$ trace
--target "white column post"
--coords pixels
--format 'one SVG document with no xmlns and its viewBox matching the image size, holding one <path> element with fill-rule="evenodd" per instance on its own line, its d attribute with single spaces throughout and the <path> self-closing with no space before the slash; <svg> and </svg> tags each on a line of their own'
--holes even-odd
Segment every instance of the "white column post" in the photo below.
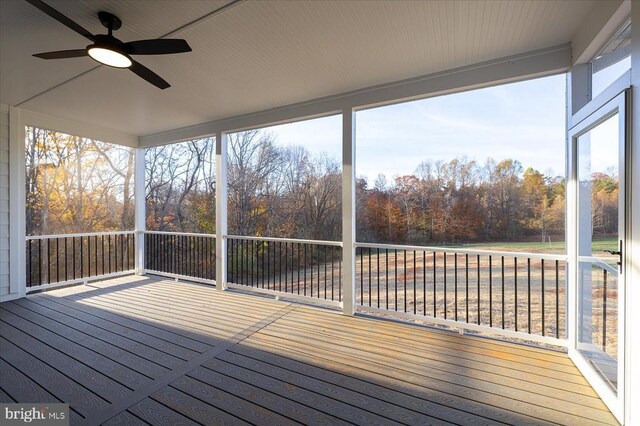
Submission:
<svg viewBox="0 0 640 426">
<path fill-rule="evenodd" d="M 350 108 L 345 108 L 342 112 L 342 121 L 343 125 L 342 132 L 342 213 L 343 252 L 343 314 L 352 316 L 355 312 L 355 248 L 356 236 L 355 232 L 356 228 L 355 221 L 355 112 Z"/>
<path fill-rule="evenodd" d="M 144 274 L 145 264 L 145 239 L 146 221 L 145 166 L 145 148 L 135 148 L 134 189 L 135 215 L 135 240 L 136 244 L 135 251 L 135 262 L 136 274 L 140 275 Z"/>
<path fill-rule="evenodd" d="M 217 131 L 216 136 L 216 204 L 215 202 L 216 213 L 216 288 L 222 290 L 226 290 L 227 266 L 227 243 L 226 239 L 227 231 L 227 139 L 226 134 Z"/>
<path fill-rule="evenodd" d="M 578 290 L 577 283 L 578 271 L 577 254 L 579 249 L 576 245 L 578 228 L 576 223 L 578 207 L 576 204 L 578 187 L 575 179 L 577 175 L 576 160 L 574 152 L 573 141 L 569 139 L 569 128 L 572 116 L 588 103 L 591 99 L 591 63 L 574 65 L 567 74 L 566 95 L 566 101 L 567 107 L 566 116 L 567 138 L 565 142 L 565 174 L 567 178 L 565 223 L 566 227 L 565 233 L 568 261 L 567 265 L 565 309 L 566 315 L 566 333 L 569 344 L 569 351 L 575 351 L 577 346 Z"/>
<path fill-rule="evenodd" d="M 26 178 L 25 147 L 25 127 L 22 121 L 20 109 L 10 106 L 9 111 L 9 240 L 9 263 L 10 271 L 9 294 L 6 299 L 26 296 L 26 209 L 26 195 L 25 182 Z"/>
</svg>

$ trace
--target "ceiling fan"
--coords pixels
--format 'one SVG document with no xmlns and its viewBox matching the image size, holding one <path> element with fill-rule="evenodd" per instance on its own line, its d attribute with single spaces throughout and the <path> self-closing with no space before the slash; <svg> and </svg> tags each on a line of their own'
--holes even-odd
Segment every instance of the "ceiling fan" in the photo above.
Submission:
<svg viewBox="0 0 640 426">
<path fill-rule="evenodd" d="M 102 11 L 98 13 L 99 20 L 108 30 L 108 34 L 100 34 L 94 35 L 78 24 L 41 0 L 25 0 L 48 15 L 93 42 L 84 49 L 66 50 L 41 53 L 32 55 L 42 59 L 62 59 L 88 56 L 101 64 L 117 68 L 127 68 L 148 82 L 161 89 L 167 89 L 171 85 L 148 68 L 131 58 L 131 55 L 156 55 L 188 52 L 192 50 L 188 43 L 182 39 L 154 39 L 123 42 L 113 36 L 112 32 L 118 30 L 122 24 L 121 20 L 111 13 Z"/>
</svg>

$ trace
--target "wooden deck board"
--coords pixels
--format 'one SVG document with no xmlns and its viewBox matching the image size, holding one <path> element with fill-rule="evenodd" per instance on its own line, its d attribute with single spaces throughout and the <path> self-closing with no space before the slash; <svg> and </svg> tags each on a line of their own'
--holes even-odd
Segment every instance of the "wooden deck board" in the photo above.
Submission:
<svg viewBox="0 0 640 426">
<path fill-rule="evenodd" d="M 73 342 L 60 335 L 52 333 L 41 327 L 9 312 L 10 311 L 0 310 L 0 320 L 4 321 L 8 323 L 51 347 L 56 348 L 80 362 L 90 366 L 100 372 L 115 380 L 131 389 L 136 389 L 148 383 L 150 379 L 143 375 L 129 368 L 122 368 L 124 365 L 109 358 L 97 352 L 84 347 Z"/>
<path fill-rule="evenodd" d="M 81 332 L 56 321 L 51 321 L 49 318 L 29 310 L 15 303 L 4 303 L 0 307 L 34 323 L 50 332 L 53 339 L 57 336 L 63 336 L 71 341 L 91 350 L 99 353 L 115 361 L 123 363 L 129 368 L 149 378 L 153 378 L 158 377 L 166 373 L 168 369 L 139 356 L 135 354 L 122 349 L 88 334 Z"/>
<path fill-rule="evenodd" d="M 0 402 L 70 402 L 72 424 L 96 424 L 95 418 L 108 425 L 175 424 L 533 424 L 617 424 L 614 418 L 564 353 L 363 317 L 346 317 L 333 311 L 232 292 L 221 292 L 211 287 L 164 279 L 132 276 L 33 295 L 25 299 L 0 304 Z"/>
<path fill-rule="evenodd" d="M 150 424 L 130 413 L 125 411 L 112 418 L 103 424 L 107 426 L 143 426 Z"/>
<path fill-rule="evenodd" d="M 196 341 L 177 333 L 149 325 L 143 322 L 137 321 L 93 307 L 87 304 L 78 303 L 61 297 L 53 298 L 58 303 L 65 305 L 94 316 L 104 321 L 108 324 L 116 324 L 144 333 L 155 336 L 160 339 L 173 343 L 200 353 L 205 352 L 213 347 Z M 40 297 L 46 298 L 50 297 L 45 294 Z"/>
<path fill-rule="evenodd" d="M 88 417 L 110 404 L 105 400 L 76 382 L 69 377 L 44 362 L 24 351 L 3 337 L 0 337 L 0 347 L 2 347 L 2 352 L 0 356 L 7 362 L 14 366 L 21 365 L 25 368 L 20 371 L 29 377 L 52 394 L 59 400 L 65 402 L 69 402 L 75 410 L 83 416 Z"/>
<path fill-rule="evenodd" d="M 430 371 L 437 372 L 442 375 L 456 374 L 467 381 L 479 380 L 494 383 L 500 387 L 504 385 L 513 387 L 517 391 L 526 383 L 527 392 L 544 395 L 552 392 L 555 398 L 566 401 L 581 403 L 587 406 L 591 406 L 596 395 L 586 390 L 586 386 L 563 382 L 563 377 L 556 379 L 550 378 L 537 367 L 519 363 L 505 366 L 497 366 L 467 357 L 461 357 L 455 352 L 445 354 L 437 353 L 432 353 L 428 345 L 419 350 L 407 349 L 408 343 L 402 342 L 391 349 L 386 344 L 381 344 L 374 338 L 361 338 L 355 334 L 342 333 L 335 329 L 335 334 L 315 332 L 311 329 L 303 329 L 299 331 L 294 327 L 284 326 L 279 336 L 285 334 L 292 337 L 296 336 L 303 339 L 307 334 L 312 334 L 317 342 L 333 343 L 337 336 L 347 351 L 354 349 L 370 353 L 379 361 L 390 360 L 396 365 L 409 365 L 409 369 L 426 367 Z M 459 368 L 464 365 L 464 369 Z"/>
<path fill-rule="evenodd" d="M 156 348 L 162 348 L 162 351 L 166 353 L 182 360 L 188 360 L 198 355 L 200 352 L 194 351 L 175 344 L 170 341 L 160 339 L 155 336 L 115 324 L 104 321 L 63 304 L 56 303 L 41 297 L 35 302 L 49 308 L 57 310 L 80 320 L 86 323 L 102 329 L 104 329 L 145 345 Z"/>
<path fill-rule="evenodd" d="M 150 398 L 148 398 L 131 407 L 129 411 L 149 424 L 161 426 L 192 425 L 196 426 L 198 423 L 189 419 L 189 418 L 157 402 Z"/>
</svg>

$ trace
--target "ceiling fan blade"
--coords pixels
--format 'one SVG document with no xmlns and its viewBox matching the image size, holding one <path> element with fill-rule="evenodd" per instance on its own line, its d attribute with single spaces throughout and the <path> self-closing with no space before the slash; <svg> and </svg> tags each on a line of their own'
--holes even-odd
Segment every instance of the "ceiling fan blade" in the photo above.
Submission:
<svg viewBox="0 0 640 426">
<path fill-rule="evenodd" d="M 163 90 L 171 86 L 171 85 L 155 73 L 149 69 L 138 62 L 132 60 L 132 65 L 129 69 L 140 77 L 144 79 L 148 82 Z"/>
<path fill-rule="evenodd" d="M 41 0 L 25 0 L 29 3 L 40 10 L 64 25 L 90 40 L 95 41 L 94 35 L 84 28 L 63 14 L 52 7 L 45 3 Z"/>
<path fill-rule="evenodd" d="M 182 39 L 152 39 L 148 40 L 141 40 L 124 43 L 122 46 L 128 54 L 137 55 L 151 55 L 170 54 L 188 52 L 192 50 L 188 43 Z"/>
<path fill-rule="evenodd" d="M 41 53 L 32 55 L 35 57 L 43 59 L 61 59 L 82 57 L 87 56 L 86 49 L 76 49 L 74 50 L 68 50 L 48 52 Z"/>
</svg>

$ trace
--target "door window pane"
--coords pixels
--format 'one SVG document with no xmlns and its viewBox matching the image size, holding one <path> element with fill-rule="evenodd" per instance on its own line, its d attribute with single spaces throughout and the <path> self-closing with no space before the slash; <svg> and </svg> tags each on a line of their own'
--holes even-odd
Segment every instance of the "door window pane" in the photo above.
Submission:
<svg viewBox="0 0 640 426">
<path fill-rule="evenodd" d="M 612 388 L 617 390 L 617 373 L 618 329 L 617 325 L 618 305 L 618 256 L 607 251 L 617 251 L 619 239 L 619 122 L 619 116 L 616 114 L 578 138 L 578 279 L 578 349 Z"/>
</svg>

